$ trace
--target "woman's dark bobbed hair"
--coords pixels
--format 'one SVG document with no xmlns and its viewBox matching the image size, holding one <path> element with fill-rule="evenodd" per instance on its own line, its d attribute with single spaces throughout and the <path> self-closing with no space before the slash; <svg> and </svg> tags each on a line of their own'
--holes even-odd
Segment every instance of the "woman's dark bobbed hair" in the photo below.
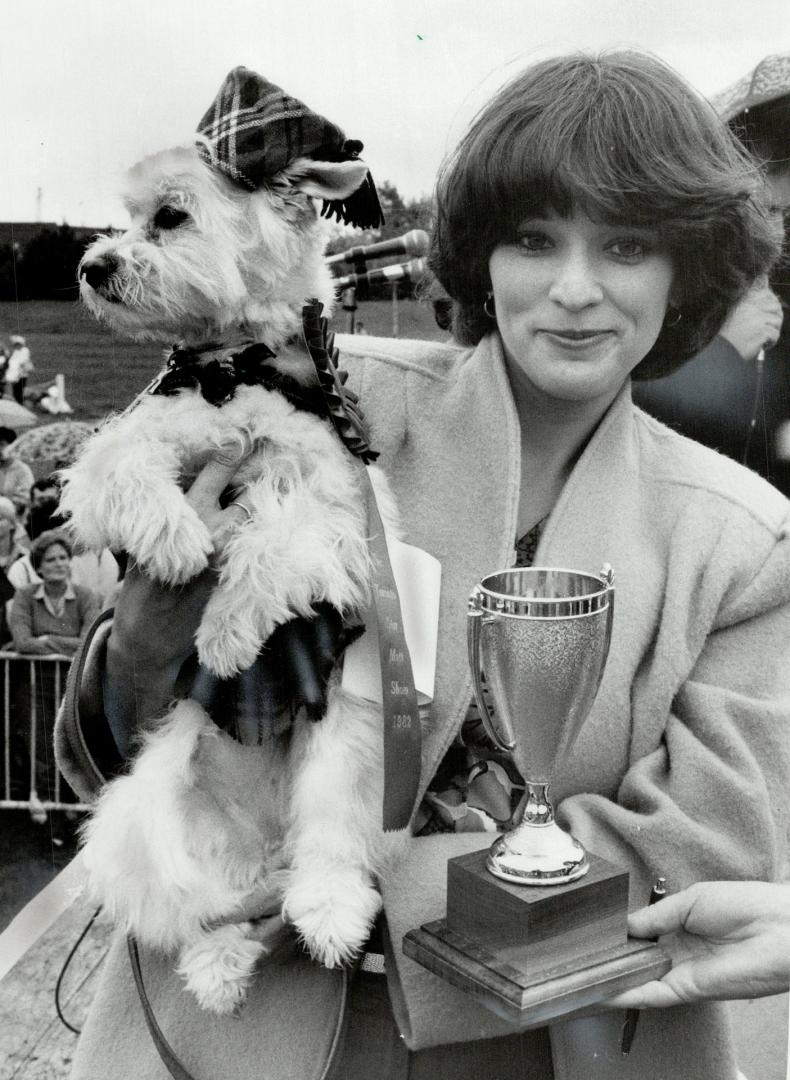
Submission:
<svg viewBox="0 0 790 1080">
<path fill-rule="evenodd" d="M 550 59 L 532 66 L 506 85 L 480 112 L 460 144 L 442 166 L 437 183 L 430 267 L 455 303 L 453 330 L 461 344 L 474 345 L 493 327 L 482 306 L 490 289 L 489 258 L 498 244 L 515 242 L 522 221 L 551 211 L 567 216 L 577 207 L 594 219 L 654 228 L 675 266 L 673 301 L 681 311 L 667 320 L 653 348 L 634 370 L 635 378 L 654 378 L 674 370 L 713 339 L 731 307 L 760 275 L 766 274 L 780 255 L 781 226 L 770 217 L 761 172 L 708 104 L 672 69 L 650 55 L 625 51 L 594 57 L 578 54 Z"/>
</svg>

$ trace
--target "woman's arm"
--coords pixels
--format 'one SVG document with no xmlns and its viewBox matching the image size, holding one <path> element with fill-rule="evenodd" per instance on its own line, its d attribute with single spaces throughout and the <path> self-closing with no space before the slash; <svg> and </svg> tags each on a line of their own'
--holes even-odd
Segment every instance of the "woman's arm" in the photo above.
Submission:
<svg viewBox="0 0 790 1080">
<path fill-rule="evenodd" d="M 74 655 L 76 652 L 81 640 L 81 636 L 72 636 L 53 634 L 48 634 L 41 638 L 42 643 L 46 643 L 49 647 L 48 651 L 54 653 L 61 653 L 65 655 Z"/>
<path fill-rule="evenodd" d="M 14 649 L 21 653 L 40 655 L 57 651 L 52 648 L 47 637 L 36 635 L 33 628 L 34 605 L 35 601 L 30 589 L 26 589 L 15 594 L 9 621 L 9 626 L 13 640 Z"/>
<path fill-rule="evenodd" d="M 194 650 L 194 637 L 204 608 L 216 580 L 216 569 L 210 568 L 180 588 L 166 588 L 149 578 L 130 560 L 116 603 L 112 631 L 108 642 L 104 680 L 104 702 L 106 714 L 121 753 L 126 754 L 132 736 L 161 714 L 173 697 L 177 678 L 183 664 Z M 222 511 L 218 498 L 232 481 L 237 466 L 211 461 L 198 475 L 186 497 L 209 528 L 216 544 L 221 543 L 227 531 L 245 513 L 233 505 Z"/>
<path fill-rule="evenodd" d="M 559 820 L 596 853 L 632 870 L 632 901 L 637 906 L 646 901 L 653 878 L 666 876 L 671 893 L 704 879 L 774 880 L 785 875 L 790 817 L 790 607 L 787 597 L 790 578 L 790 537 L 773 538 L 769 544 L 755 531 L 750 550 L 735 550 L 745 539 L 725 526 L 714 560 L 734 566 L 723 581 L 706 580 L 687 601 L 689 607 L 711 606 L 710 631 L 698 641 L 683 634 L 694 618 L 662 626 L 662 681 L 668 682 L 676 668 L 677 689 L 651 681 L 647 659 L 632 686 L 631 762 L 613 798 L 584 793 L 569 797 L 559 806 Z M 667 709 L 660 739 L 656 740 L 657 711 Z"/>
</svg>

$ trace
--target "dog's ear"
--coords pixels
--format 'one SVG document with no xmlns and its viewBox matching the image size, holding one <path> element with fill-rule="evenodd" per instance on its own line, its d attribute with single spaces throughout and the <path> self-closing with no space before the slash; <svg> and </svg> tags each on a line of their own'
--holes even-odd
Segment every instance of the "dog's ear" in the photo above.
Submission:
<svg viewBox="0 0 790 1080">
<path fill-rule="evenodd" d="M 281 177 L 294 190 L 310 196 L 330 201 L 345 199 L 360 188 L 367 176 L 368 167 L 364 162 L 357 160 L 338 162 L 317 161 L 307 158 L 300 158 L 291 163 L 283 170 Z"/>
</svg>

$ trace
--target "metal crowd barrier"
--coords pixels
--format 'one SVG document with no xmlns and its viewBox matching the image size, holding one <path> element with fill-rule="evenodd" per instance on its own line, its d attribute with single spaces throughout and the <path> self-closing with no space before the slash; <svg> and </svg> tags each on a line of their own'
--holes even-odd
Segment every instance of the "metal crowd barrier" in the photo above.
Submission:
<svg viewBox="0 0 790 1080">
<path fill-rule="evenodd" d="M 2 682 L 3 773 L 0 809 L 25 809 L 32 814 L 53 811 L 83 811 L 88 809 L 87 805 L 74 800 L 64 799 L 62 790 L 63 782 L 54 760 L 52 749 L 52 730 L 56 713 L 65 689 L 66 676 L 71 658 L 60 654 L 32 655 L 0 650 L 0 675 Z M 29 793 L 28 799 L 12 798 L 12 782 L 23 783 L 25 777 L 13 776 L 12 735 L 24 732 L 29 759 L 28 781 Z M 13 715 L 12 679 L 23 680 L 27 677 L 29 710 L 27 720 Z M 38 689 L 42 681 L 50 682 L 47 674 L 52 669 L 52 713 L 41 717 Z M 38 748 L 43 745 L 47 752 L 47 777 L 43 777 L 37 767 Z M 46 779 L 47 792 L 40 791 L 38 786 Z"/>
</svg>

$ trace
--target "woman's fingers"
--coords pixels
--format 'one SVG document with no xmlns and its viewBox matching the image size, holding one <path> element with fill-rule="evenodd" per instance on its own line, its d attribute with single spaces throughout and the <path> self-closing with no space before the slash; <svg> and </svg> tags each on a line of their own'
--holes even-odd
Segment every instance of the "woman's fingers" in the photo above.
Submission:
<svg viewBox="0 0 790 1080">
<path fill-rule="evenodd" d="M 211 459 L 199 472 L 186 494 L 187 500 L 209 530 L 216 546 L 221 547 L 225 540 L 229 531 L 251 518 L 251 511 L 244 499 L 244 491 L 239 492 L 235 499 L 224 508 L 220 504 L 220 497 L 232 484 L 241 462 L 237 459 L 231 461 L 227 458 Z"/>
<path fill-rule="evenodd" d="M 606 1000 L 606 1005 L 614 1008 L 633 1009 L 672 1007 L 682 1003 L 681 999 L 672 986 L 663 981 L 655 980 L 624 992 Z"/>
<path fill-rule="evenodd" d="M 187 499 L 202 519 L 205 512 L 212 512 L 219 507 L 219 499 L 223 491 L 230 486 L 239 466 L 239 462 L 229 462 L 225 460 L 211 459 L 199 472 L 186 494 Z"/>
<path fill-rule="evenodd" d="M 676 931 L 684 925 L 696 897 L 689 889 L 670 895 L 654 904 L 631 913 L 628 918 L 628 931 L 631 936 L 642 938 L 656 938 Z"/>
</svg>

